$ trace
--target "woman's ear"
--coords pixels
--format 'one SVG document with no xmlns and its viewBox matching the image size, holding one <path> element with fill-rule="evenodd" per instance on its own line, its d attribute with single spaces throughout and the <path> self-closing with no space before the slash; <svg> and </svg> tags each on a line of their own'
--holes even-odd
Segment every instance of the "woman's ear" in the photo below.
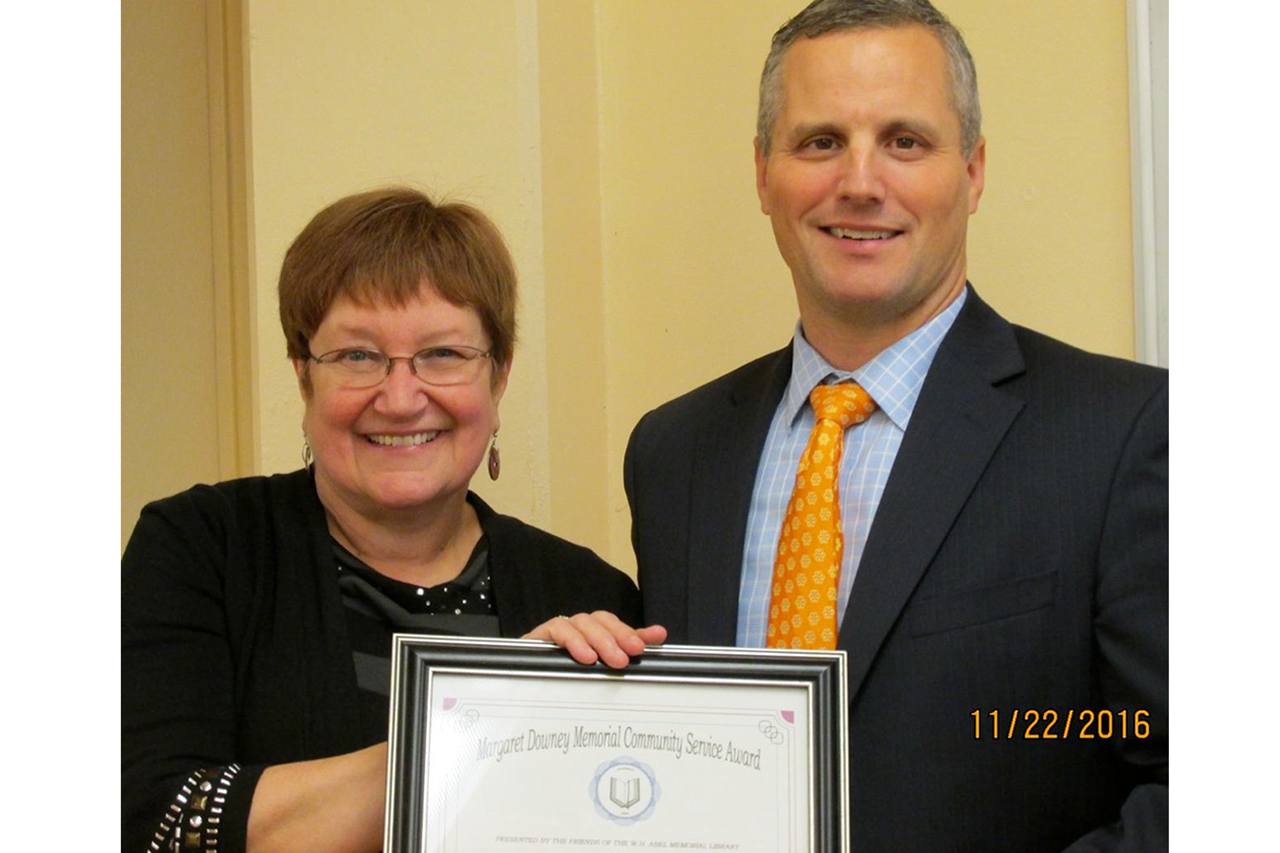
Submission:
<svg viewBox="0 0 1280 853">
<path fill-rule="evenodd" d="M 504 365 L 496 366 L 494 378 L 491 383 L 491 392 L 495 405 L 499 403 L 506 390 L 513 361 L 509 360 Z"/>
<path fill-rule="evenodd" d="M 291 360 L 298 383 L 300 395 L 304 401 L 308 400 L 311 395 L 311 382 L 309 372 L 309 363 L 306 359 L 294 358 Z"/>
</svg>

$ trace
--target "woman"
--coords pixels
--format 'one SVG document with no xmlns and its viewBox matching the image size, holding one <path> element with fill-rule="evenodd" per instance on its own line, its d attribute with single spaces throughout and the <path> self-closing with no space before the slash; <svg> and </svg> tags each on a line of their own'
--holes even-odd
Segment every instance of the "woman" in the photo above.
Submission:
<svg viewBox="0 0 1280 853">
<path fill-rule="evenodd" d="M 640 618 L 639 596 L 630 580 L 589 551 L 495 512 L 467 489 L 470 479 L 487 456 L 490 477 L 498 477 L 499 402 L 507 385 L 515 337 L 515 276 L 509 255 L 495 227 L 480 212 L 461 204 L 437 206 L 416 190 L 394 188 L 344 198 L 316 215 L 287 251 L 278 284 L 281 322 L 305 406 L 303 471 L 198 487 L 145 507 L 123 558 L 123 825 L 125 850 L 378 850 L 384 809 L 390 637 L 396 631 L 549 638 L 567 647 L 577 660 L 619 666 L 665 635 L 661 628 L 630 629 Z"/>
</svg>

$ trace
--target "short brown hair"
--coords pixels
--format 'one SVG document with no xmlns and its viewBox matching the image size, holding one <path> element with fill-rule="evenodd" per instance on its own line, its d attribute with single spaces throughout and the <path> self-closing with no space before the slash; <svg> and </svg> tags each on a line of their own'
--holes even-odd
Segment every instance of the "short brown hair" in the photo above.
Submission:
<svg viewBox="0 0 1280 853">
<path fill-rule="evenodd" d="M 280 318 L 290 359 L 305 359 L 311 355 L 308 344 L 335 300 L 344 296 L 362 304 L 383 300 L 399 307 L 416 297 L 425 281 L 450 303 L 475 309 L 490 340 L 490 351 L 495 368 L 510 364 L 516 339 L 516 276 L 510 254 L 496 226 L 478 209 L 462 203 L 435 204 L 426 194 L 408 187 L 395 186 L 344 197 L 318 212 L 290 245 L 282 265 L 278 288 Z"/>
</svg>

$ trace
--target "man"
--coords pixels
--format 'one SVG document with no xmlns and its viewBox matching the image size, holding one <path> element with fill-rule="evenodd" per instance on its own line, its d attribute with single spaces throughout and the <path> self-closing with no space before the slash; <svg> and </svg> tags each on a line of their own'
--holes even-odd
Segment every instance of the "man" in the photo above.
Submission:
<svg viewBox="0 0 1280 853">
<path fill-rule="evenodd" d="M 985 156 L 973 62 L 958 32 L 925 0 L 817 0 L 776 33 L 762 79 L 756 155 L 757 189 L 794 284 L 800 320 L 791 344 L 648 413 L 635 428 L 626 455 L 625 476 L 646 619 L 667 626 L 672 643 L 821 646 L 823 633 L 848 653 L 852 848 L 857 851 L 1156 850 L 1167 845 L 1167 375 L 1161 370 L 1088 354 L 1002 320 L 966 281 L 966 227 L 983 191 Z M 815 387 L 850 382 L 836 389 L 857 417 L 815 430 Z M 825 533 L 815 510 L 834 499 L 839 517 Z M 831 443 L 841 442 L 838 470 L 831 463 Z"/>
</svg>

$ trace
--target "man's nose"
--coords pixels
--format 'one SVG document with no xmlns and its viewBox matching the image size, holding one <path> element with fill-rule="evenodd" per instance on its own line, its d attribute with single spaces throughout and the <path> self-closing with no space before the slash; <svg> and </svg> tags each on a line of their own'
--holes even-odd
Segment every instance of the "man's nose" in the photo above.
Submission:
<svg viewBox="0 0 1280 853">
<path fill-rule="evenodd" d="M 883 179 L 876 148 L 872 146 L 861 146 L 849 145 L 840 161 L 840 170 L 839 193 L 840 197 L 857 203 L 880 203 L 884 198 L 885 193 Z"/>
</svg>

